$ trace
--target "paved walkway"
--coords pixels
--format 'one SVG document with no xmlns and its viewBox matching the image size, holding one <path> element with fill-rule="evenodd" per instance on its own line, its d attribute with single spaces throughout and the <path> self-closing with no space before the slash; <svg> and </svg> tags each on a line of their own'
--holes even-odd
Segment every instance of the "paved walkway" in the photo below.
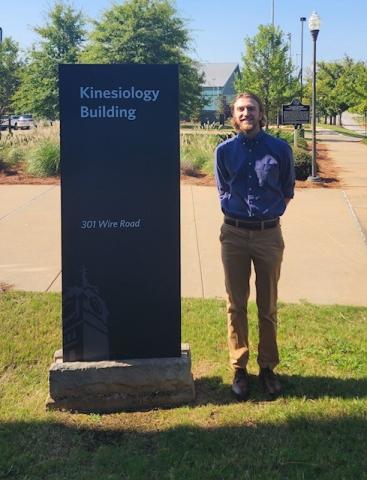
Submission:
<svg viewBox="0 0 367 480">
<path fill-rule="evenodd" d="M 367 305 L 367 288 L 366 283 L 367 261 L 367 147 L 349 137 L 328 134 L 319 135 L 319 141 L 326 142 L 331 154 L 340 166 L 345 185 L 342 189 L 309 189 L 297 190 L 295 199 L 291 202 L 282 222 L 286 248 L 280 284 L 280 299 L 289 302 L 304 300 L 317 303 L 328 303 Z M 13 284 L 16 289 L 43 291 L 59 291 L 61 287 L 60 262 L 60 190 L 58 186 L 0 186 L 0 281 Z M 182 275 L 182 296 L 187 297 L 225 297 L 218 239 L 221 218 L 216 190 L 212 187 L 185 186 L 181 187 Z M 254 289 L 252 284 L 252 299 Z"/>
<path fill-rule="evenodd" d="M 357 117 L 362 118 L 363 118 L 363 116 L 347 112 L 343 112 L 342 117 L 342 126 L 347 129 L 354 131 L 356 133 L 367 136 L 366 135 L 366 126 L 364 125 L 359 124 L 356 119 Z"/>
</svg>

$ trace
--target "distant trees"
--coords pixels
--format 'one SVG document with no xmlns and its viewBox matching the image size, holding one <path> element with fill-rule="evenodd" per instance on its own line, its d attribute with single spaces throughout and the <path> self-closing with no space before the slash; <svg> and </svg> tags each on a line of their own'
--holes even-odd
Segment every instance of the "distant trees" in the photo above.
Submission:
<svg viewBox="0 0 367 480">
<path fill-rule="evenodd" d="M 5 38 L 4 40 L 0 45 L 0 117 L 10 109 L 12 98 L 19 84 L 19 70 L 21 66 L 21 62 L 18 55 L 18 46 L 14 41 L 9 38 Z"/>
<path fill-rule="evenodd" d="M 41 45 L 30 50 L 26 64 L 20 73 L 20 86 L 13 98 L 14 108 L 20 112 L 30 112 L 38 116 L 53 119 L 58 118 L 59 113 L 58 96 L 58 64 L 63 63 L 77 63 L 86 32 L 84 18 L 81 12 L 77 12 L 71 7 L 58 0 L 48 14 L 48 21 L 45 26 L 33 28 L 41 37 Z"/>
<path fill-rule="evenodd" d="M 170 0 L 128 0 L 121 4 L 116 4 L 104 12 L 100 21 L 94 21 L 88 44 L 84 46 L 86 35 L 86 21 L 82 13 L 61 0 L 57 0 L 47 15 L 46 25 L 34 28 L 41 38 L 40 43 L 28 51 L 23 68 L 17 72 L 16 80 L 10 82 L 12 89 L 8 94 L 8 101 L 12 96 L 13 108 L 19 112 L 30 112 L 37 116 L 56 120 L 59 116 L 58 93 L 58 64 L 63 63 L 139 63 L 162 64 L 174 63 L 180 65 L 180 107 L 182 116 L 192 118 L 198 116 L 203 106 L 202 89 L 203 78 L 196 63 L 188 55 L 190 37 L 183 20 L 177 16 L 176 10 Z M 3 42 L 2 50 L 14 48 L 9 58 L 16 58 L 14 47 L 9 40 Z M 0 74 L 0 94 L 5 83 L 5 75 Z"/>
<path fill-rule="evenodd" d="M 264 103 L 265 113 L 268 121 L 275 122 L 278 111 L 282 104 L 287 102 L 297 95 L 299 88 L 297 80 L 293 75 L 293 67 L 288 55 L 288 46 L 284 38 L 284 34 L 281 30 L 270 25 L 260 25 L 258 33 L 253 37 L 246 37 L 245 42 L 246 49 L 243 58 L 243 67 L 241 71 L 241 75 L 236 82 L 236 88 L 237 92 L 246 91 L 250 91 L 258 95 Z"/>
<path fill-rule="evenodd" d="M 322 61 L 317 63 L 317 109 L 319 116 L 324 117 L 324 122 L 332 124 L 341 123 L 341 116 L 344 111 L 350 110 L 361 113 L 367 110 L 367 64 L 364 62 L 356 62 L 348 56 L 339 61 L 329 62 Z M 311 102 L 311 80 L 309 77 L 306 89 L 306 94 Z"/>
<path fill-rule="evenodd" d="M 203 80 L 194 61 L 187 54 L 190 43 L 189 34 L 182 19 L 178 17 L 175 8 L 169 0 L 129 0 L 121 4 L 116 4 L 104 12 L 100 21 L 94 22 L 94 28 L 90 35 L 90 41 L 82 55 L 83 63 L 137 63 L 160 64 L 178 63 L 180 67 L 180 102 L 181 116 L 193 117 L 202 107 L 202 91 L 201 87 Z"/>
</svg>

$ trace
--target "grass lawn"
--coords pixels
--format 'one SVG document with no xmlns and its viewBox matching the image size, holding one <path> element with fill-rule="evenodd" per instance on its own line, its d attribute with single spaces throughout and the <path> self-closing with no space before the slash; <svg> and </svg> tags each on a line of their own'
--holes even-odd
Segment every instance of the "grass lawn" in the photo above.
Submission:
<svg viewBox="0 0 367 480">
<path fill-rule="evenodd" d="M 279 372 L 286 391 L 282 397 L 272 402 L 266 401 L 257 381 L 256 354 L 253 346 L 250 367 L 252 386 L 251 401 L 238 404 L 230 395 L 231 372 L 228 366 L 225 327 L 225 303 L 220 300 L 183 300 L 183 340 L 191 344 L 197 398 L 195 403 L 177 408 L 108 415 L 87 415 L 45 411 L 45 402 L 48 391 L 47 374 L 53 352 L 60 347 L 60 295 L 8 292 L 0 295 L 0 479 L 130 480 L 267 479 L 367 479 L 366 439 L 367 435 L 367 353 L 366 334 L 367 308 L 280 304 L 279 342 L 282 361 Z M 250 337 L 255 347 L 257 334 L 255 305 L 250 304 Z"/>
</svg>

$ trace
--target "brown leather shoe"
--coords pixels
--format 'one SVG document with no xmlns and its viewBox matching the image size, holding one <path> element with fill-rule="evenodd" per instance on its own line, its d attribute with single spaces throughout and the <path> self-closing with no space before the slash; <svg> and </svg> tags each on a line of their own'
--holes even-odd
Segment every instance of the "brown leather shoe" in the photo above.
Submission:
<svg viewBox="0 0 367 480">
<path fill-rule="evenodd" d="M 249 394 L 249 378 L 246 369 L 237 368 L 235 371 L 234 378 L 232 384 L 232 392 L 238 401 L 247 401 Z"/>
<path fill-rule="evenodd" d="M 265 391 L 270 397 L 274 398 L 278 396 L 282 392 L 282 388 L 279 380 L 275 373 L 269 368 L 260 368 L 259 378 Z"/>
</svg>

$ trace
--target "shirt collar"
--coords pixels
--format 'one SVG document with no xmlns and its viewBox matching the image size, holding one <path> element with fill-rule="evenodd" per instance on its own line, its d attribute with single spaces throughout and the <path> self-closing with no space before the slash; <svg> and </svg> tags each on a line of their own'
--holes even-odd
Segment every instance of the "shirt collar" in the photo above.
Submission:
<svg viewBox="0 0 367 480">
<path fill-rule="evenodd" d="M 241 143 L 248 145 L 252 145 L 259 142 L 265 134 L 265 132 L 261 129 L 256 135 L 256 136 L 251 139 L 248 139 L 246 134 L 242 132 L 241 131 L 238 135 L 238 139 L 242 142 Z"/>
</svg>

